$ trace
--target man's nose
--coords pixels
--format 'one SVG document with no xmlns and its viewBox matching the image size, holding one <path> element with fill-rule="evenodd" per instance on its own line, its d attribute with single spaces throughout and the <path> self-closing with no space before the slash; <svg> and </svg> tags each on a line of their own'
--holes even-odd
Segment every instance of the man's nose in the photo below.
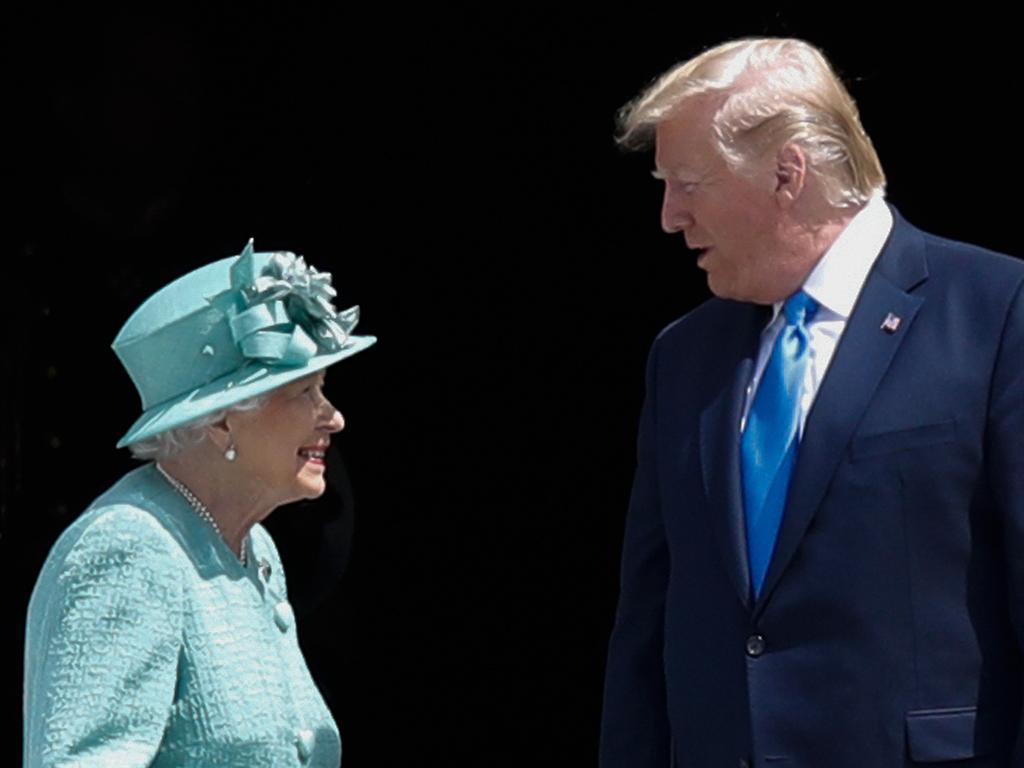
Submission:
<svg viewBox="0 0 1024 768">
<path fill-rule="evenodd" d="M 661 227 L 667 233 L 683 232 L 693 224 L 693 217 L 688 207 L 678 193 L 673 192 L 670 187 L 666 184 L 661 212 Z"/>
</svg>

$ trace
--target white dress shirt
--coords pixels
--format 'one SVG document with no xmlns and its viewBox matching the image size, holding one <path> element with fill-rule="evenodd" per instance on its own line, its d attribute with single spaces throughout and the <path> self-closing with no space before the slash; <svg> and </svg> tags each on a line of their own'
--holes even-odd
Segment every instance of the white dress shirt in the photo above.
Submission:
<svg viewBox="0 0 1024 768">
<path fill-rule="evenodd" d="M 854 217 L 813 269 L 801 289 L 818 302 L 819 308 L 808 327 L 810 362 L 806 369 L 800 401 L 800 435 L 802 435 L 806 419 L 867 276 L 890 234 L 894 217 L 879 193 Z M 756 390 L 769 359 L 775 340 L 785 323 L 781 301 L 773 305 L 773 318 L 762 332 L 755 373 L 747 388 L 740 431 L 745 428 L 747 418 Z"/>
</svg>

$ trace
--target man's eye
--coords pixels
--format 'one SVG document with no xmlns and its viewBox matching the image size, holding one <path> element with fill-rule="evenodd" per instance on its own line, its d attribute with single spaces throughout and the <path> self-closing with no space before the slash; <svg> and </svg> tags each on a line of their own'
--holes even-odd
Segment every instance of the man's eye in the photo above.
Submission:
<svg viewBox="0 0 1024 768">
<path fill-rule="evenodd" d="M 671 182 L 672 186 L 679 192 L 685 194 L 691 194 L 697 191 L 700 182 L 675 180 L 676 181 Z"/>
</svg>

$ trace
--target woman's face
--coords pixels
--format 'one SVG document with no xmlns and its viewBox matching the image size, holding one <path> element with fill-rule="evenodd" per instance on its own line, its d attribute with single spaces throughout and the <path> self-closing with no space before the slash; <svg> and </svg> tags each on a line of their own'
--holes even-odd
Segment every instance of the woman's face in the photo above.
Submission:
<svg viewBox="0 0 1024 768">
<path fill-rule="evenodd" d="M 236 412 L 228 416 L 231 438 L 236 448 L 238 468 L 251 478 L 254 488 L 265 492 L 259 495 L 275 506 L 304 498 L 316 498 L 325 491 L 325 457 L 331 434 L 344 428 L 343 416 L 323 395 L 324 372 L 320 371 L 272 391 L 269 401 L 263 407 L 250 411 Z"/>
</svg>

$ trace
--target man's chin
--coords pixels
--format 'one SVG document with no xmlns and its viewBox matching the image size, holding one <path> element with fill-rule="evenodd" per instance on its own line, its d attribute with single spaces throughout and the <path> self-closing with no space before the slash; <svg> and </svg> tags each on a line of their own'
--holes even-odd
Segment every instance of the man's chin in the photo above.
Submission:
<svg viewBox="0 0 1024 768">
<path fill-rule="evenodd" d="M 736 286 L 708 271 L 707 276 L 707 284 L 709 289 L 714 296 L 724 299 L 738 301 L 747 301 L 737 293 Z"/>
<path fill-rule="evenodd" d="M 763 286 L 757 286 L 763 290 L 746 289 L 741 285 L 722 280 L 720 276 L 716 276 L 709 272 L 707 276 L 707 282 L 709 289 L 713 295 L 719 298 L 738 302 L 769 306 L 785 300 L 795 290 L 799 290 L 799 286 L 792 291 L 786 292 L 777 289 L 774 293 L 770 290 L 765 290 Z M 776 293 L 782 293 L 775 297 Z"/>
</svg>

